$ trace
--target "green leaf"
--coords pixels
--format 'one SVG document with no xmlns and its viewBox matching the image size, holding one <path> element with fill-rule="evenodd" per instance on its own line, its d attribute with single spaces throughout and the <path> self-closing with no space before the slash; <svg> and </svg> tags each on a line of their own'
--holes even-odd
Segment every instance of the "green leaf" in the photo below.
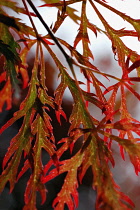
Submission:
<svg viewBox="0 0 140 210">
<path fill-rule="evenodd" d="M 102 22 L 106 30 L 108 36 L 112 43 L 112 49 L 114 53 L 114 54 L 118 56 L 118 62 L 121 67 L 125 75 L 125 56 L 130 56 L 130 60 L 133 62 L 134 62 L 139 58 L 138 54 L 134 51 L 130 49 L 126 46 L 125 45 L 121 39 L 120 40 L 119 34 L 119 30 L 116 30 L 114 29 L 110 26 L 102 15 L 92 1 L 90 1 L 90 2 L 92 6 L 96 12 L 98 16 Z M 138 66 L 137 70 L 138 74 L 139 77 L 140 68 Z M 105 6 L 107 5 L 102 2 L 98 2 Z M 109 5 L 109 7 L 107 6 L 109 9 L 110 7 Z"/>
<path fill-rule="evenodd" d="M 66 5 L 66 13 L 74 22 L 78 24 L 78 20 L 80 20 L 80 17 L 74 13 L 78 11 L 77 10 L 71 7 L 67 6 Z M 39 7 L 47 7 L 45 6 L 50 7 L 57 7 L 60 11 L 61 9 L 60 10 L 61 7 L 59 6 L 64 6 L 64 5 L 63 1 L 59 1 L 55 0 L 57 1 L 53 0 L 55 1 L 47 1 L 47 4 L 42 5 Z M 74 0 L 74 2 L 78 2 L 75 0 Z M 66 4 L 67 5 L 67 1 Z"/>
<path fill-rule="evenodd" d="M 81 182 L 82 180 L 84 175 L 88 168 L 91 166 L 94 176 L 93 184 L 93 188 L 97 190 L 97 195 L 96 206 L 95 206 L 98 210 L 101 206 L 105 209 L 110 208 L 108 209 L 113 209 L 117 210 L 118 208 L 122 210 L 125 209 L 133 209 L 134 205 L 132 201 L 125 195 L 121 192 L 120 193 L 119 188 L 114 181 L 111 173 L 107 163 L 108 159 L 114 164 L 114 161 L 112 155 L 110 151 L 103 140 L 100 139 L 99 138 L 95 148 L 95 138 L 93 133 L 92 138 L 92 140 L 88 146 L 84 151 L 84 155 L 81 170 L 79 175 L 80 179 Z"/>
<path fill-rule="evenodd" d="M 29 121 L 31 110 L 30 110 L 26 113 L 26 117 L 24 119 L 23 124 L 19 132 L 11 141 L 10 146 L 4 158 L 3 163 L 3 168 L 5 168 L 2 173 L 0 177 L 0 191 L 1 193 L 5 186 L 8 181 L 10 182 L 10 192 L 12 191 L 16 182 L 16 179 L 18 171 L 18 167 L 20 163 L 21 155 L 22 157 L 23 150 L 28 154 L 31 145 L 29 139 L 32 138 L 29 127 Z"/>
<path fill-rule="evenodd" d="M 56 210 L 60 209 L 64 209 L 66 203 L 69 209 L 70 210 L 72 210 L 78 207 L 78 194 L 77 190 L 78 186 L 77 175 L 78 167 L 81 165 L 82 161 L 82 155 L 79 153 L 78 153 L 69 160 L 62 161 L 60 162 L 61 166 L 59 168 L 59 174 L 61 174 L 65 172 L 67 172 L 67 174 L 64 180 L 64 183 L 60 191 L 57 195 L 57 196 L 53 202 L 53 208 L 57 209 Z M 47 175 L 44 179 L 45 182 L 48 181 L 56 176 L 58 173 L 57 169 L 53 169 L 48 176 Z"/>
<path fill-rule="evenodd" d="M 128 22 L 134 27 L 137 32 L 138 38 L 139 40 L 140 38 L 140 19 L 134 19 L 124 13 L 123 13 L 108 5 L 103 2 L 95 0 L 96 1 L 108 9 L 115 13 Z M 128 34 L 128 35 L 132 35 L 130 34 L 132 33 Z"/>
<path fill-rule="evenodd" d="M 28 209 L 30 207 L 32 210 L 36 208 L 36 191 L 39 191 L 41 195 L 42 201 L 41 203 L 43 204 L 45 202 L 46 198 L 46 188 L 44 184 L 42 183 L 40 179 L 43 172 L 43 166 L 42 162 L 40 158 L 42 153 L 42 148 L 43 148 L 47 151 L 50 156 L 53 156 L 55 153 L 55 148 L 54 143 L 51 143 L 52 140 L 54 142 L 52 131 L 52 127 L 50 123 L 50 118 L 45 112 L 43 113 L 44 121 L 41 116 L 38 115 L 32 124 L 32 132 L 35 137 L 36 134 L 36 138 L 34 148 L 33 146 L 32 162 L 30 162 L 30 166 L 32 170 L 32 173 L 27 184 L 27 186 L 25 192 L 25 204 L 24 209 Z M 25 164 L 26 169 L 27 171 L 27 168 Z M 24 169 L 23 167 L 23 171 L 24 173 Z"/>
<path fill-rule="evenodd" d="M 77 35 L 74 41 L 74 48 L 76 47 L 80 40 L 82 40 L 83 50 L 83 56 L 88 58 L 92 58 L 93 60 L 93 55 L 88 45 L 90 43 L 87 30 L 88 24 L 86 13 L 86 2 L 85 0 L 82 4 L 81 17 L 81 21 L 78 34 Z"/>
<path fill-rule="evenodd" d="M 12 27 L 18 30 L 19 32 L 19 28 L 16 24 L 15 19 L 14 17 L 10 17 L 6 15 L 2 14 L 0 14 L 0 22 L 8 26 L 8 27 Z"/>
<path fill-rule="evenodd" d="M 20 66 L 21 62 L 21 60 L 17 51 L 20 47 L 18 43 L 16 42 L 15 41 L 8 29 L 8 27 L 1 23 L 0 26 L 0 33 L 1 31 L 0 37 L 1 41 L 0 42 L 0 53 L 2 53 L 4 55 L 6 60 L 5 64 L 5 68 L 7 72 L 7 75 L 10 77 L 12 85 L 15 87 L 16 87 L 19 82 L 17 78 L 16 66 Z"/>
</svg>

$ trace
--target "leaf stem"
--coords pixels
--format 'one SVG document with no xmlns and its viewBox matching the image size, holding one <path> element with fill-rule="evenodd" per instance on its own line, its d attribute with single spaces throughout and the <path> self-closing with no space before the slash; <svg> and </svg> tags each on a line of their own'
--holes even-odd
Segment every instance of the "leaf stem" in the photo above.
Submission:
<svg viewBox="0 0 140 210">
<path fill-rule="evenodd" d="M 49 34 L 52 39 L 58 47 L 63 54 L 66 59 L 68 63 L 70 63 L 68 54 L 67 54 L 63 48 L 60 44 L 56 37 L 54 35 L 50 28 L 49 28 L 47 24 L 42 17 L 34 5 L 31 0 L 27 0 L 28 3 L 31 7 L 41 22 Z"/>
<path fill-rule="evenodd" d="M 39 35 L 34 23 L 31 16 L 26 3 L 25 0 L 22 0 L 23 3 L 26 10 L 28 14 L 28 16 L 32 25 L 35 32 L 37 38 L 39 38 Z"/>
<path fill-rule="evenodd" d="M 52 39 L 60 50 L 64 56 L 69 66 L 71 71 L 76 83 L 77 87 L 78 88 L 80 93 L 81 93 L 81 97 L 83 98 L 83 102 L 85 101 L 83 96 L 82 93 L 81 89 L 80 89 L 78 81 L 76 77 L 76 74 L 75 74 L 72 62 L 72 58 L 67 54 L 61 45 L 58 40 L 54 35 L 50 28 L 49 28 L 47 24 L 42 17 L 34 5 L 31 0 L 27 0 L 28 3 L 31 7 L 41 22 L 45 28 Z M 65 7 L 65 4 L 64 5 Z"/>
</svg>

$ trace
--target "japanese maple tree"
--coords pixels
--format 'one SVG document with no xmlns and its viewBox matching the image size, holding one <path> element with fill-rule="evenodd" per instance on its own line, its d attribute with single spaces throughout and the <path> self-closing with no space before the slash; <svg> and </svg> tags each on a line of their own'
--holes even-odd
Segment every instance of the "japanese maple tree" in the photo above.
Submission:
<svg viewBox="0 0 140 210">
<path fill-rule="evenodd" d="M 129 97 L 135 96 L 139 103 L 140 95 L 135 88 L 135 84 L 140 81 L 140 55 L 124 44 L 122 37 L 126 36 L 131 37 L 137 37 L 139 43 L 140 37 L 140 19 L 135 19 L 110 6 L 105 0 L 42 0 L 40 7 L 53 7 L 57 8 L 57 20 L 49 27 L 46 20 L 40 14 L 39 7 L 35 7 L 33 0 L 22 0 L 19 6 L 19 1 L 5 0 L 0 0 L 0 60 L 1 64 L 0 77 L 1 86 L 0 95 L 0 111 L 11 109 L 14 91 L 27 88 L 28 92 L 20 105 L 19 110 L 14 113 L 13 117 L 4 124 L 0 130 L 0 134 L 21 118 L 22 124 L 18 132 L 12 139 L 9 147 L 3 159 L 2 168 L 2 172 L 0 176 L 0 191 L 1 193 L 9 181 L 11 193 L 17 183 L 24 173 L 30 172 L 28 179 L 24 196 L 25 204 L 23 210 L 33 210 L 37 209 L 36 204 L 37 191 L 39 191 L 42 200 L 41 205 L 47 200 L 47 190 L 46 183 L 55 178 L 61 174 L 65 174 L 63 184 L 52 205 L 54 210 L 64 210 L 66 205 L 69 210 L 75 210 L 78 206 L 78 187 L 82 182 L 87 170 L 90 168 L 93 175 L 92 186 L 97 193 L 95 209 L 102 209 L 125 210 L 134 209 L 134 204 L 127 195 L 120 191 L 119 187 L 114 181 L 110 167 L 110 162 L 114 168 L 115 162 L 112 153 L 112 142 L 117 142 L 123 160 L 127 151 L 134 169 L 137 176 L 140 169 L 140 122 L 131 115 L 127 107 L 127 101 L 126 92 L 129 92 Z M 112 46 L 112 52 L 122 72 L 120 77 L 103 72 L 94 65 L 94 56 L 90 47 L 89 28 L 98 39 L 98 34 L 102 33 L 109 39 Z M 44 54 L 49 53 L 56 66 L 60 82 L 53 95 L 49 95 L 46 79 L 48 69 L 46 69 Z M 72 46 L 65 40 L 54 35 L 69 16 L 79 27 Z M 132 25 L 133 30 L 119 29 L 112 28 L 98 8 L 99 4 Z M 69 129 L 67 135 L 57 142 L 54 133 L 53 123 L 51 120 L 50 109 L 55 110 L 55 118 L 61 125 L 62 118 L 69 122 Z M 67 116 L 63 108 L 62 102 L 66 88 L 68 88 L 73 98 L 73 104 L 70 116 Z M 88 21 L 86 7 L 89 3 L 92 9 L 97 15 L 104 27 L 104 31 L 98 26 Z M 20 19 L 9 14 L 5 8 L 10 8 L 15 12 L 23 14 L 29 17 L 32 27 L 25 24 Z M 34 45 L 36 50 L 32 71 L 30 72 L 28 66 L 27 57 Z M 38 29 L 35 24 L 33 16 L 46 28 L 46 35 L 39 34 Z M 82 83 L 79 79 L 77 74 L 78 68 L 87 81 L 87 91 L 83 90 Z M 91 114 L 89 108 L 89 103 L 93 108 L 98 107 L 102 115 L 102 119 L 95 117 L 94 112 Z M 61 61 L 53 49 L 53 44 L 57 47 L 66 60 L 66 65 Z M 82 3 L 79 17 L 75 12 L 77 11 L 72 6 L 78 2 Z M 50 156 L 50 160 L 46 164 L 42 160 L 42 151 L 44 151 Z M 105 78 L 108 82 L 108 87 L 100 81 L 99 76 Z M 117 94 L 120 93 L 120 103 L 116 110 Z M 77 49 L 77 45 L 82 42 L 82 54 Z M 76 152 L 73 152 L 75 146 L 80 138 L 80 143 Z M 109 83 L 112 78 L 115 81 L 113 85 Z M 22 169 L 20 167 L 21 159 L 24 163 Z M 70 154 L 66 159 L 64 155 L 67 152 Z"/>
</svg>

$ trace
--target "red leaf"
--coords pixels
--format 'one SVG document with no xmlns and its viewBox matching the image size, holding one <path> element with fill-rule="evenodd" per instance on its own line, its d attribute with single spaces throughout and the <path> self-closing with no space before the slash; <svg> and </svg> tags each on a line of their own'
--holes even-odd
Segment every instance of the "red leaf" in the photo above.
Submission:
<svg viewBox="0 0 140 210">
<path fill-rule="evenodd" d="M 129 74 L 132 70 L 133 70 L 139 67 L 140 67 L 140 60 L 136 60 L 128 69 Z"/>
<path fill-rule="evenodd" d="M 6 110 L 7 110 L 11 109 L 12 105 L 12 89 L 10 81 L 10 79 L 9 77 L 5 84 L 3 88 L 0 92 L 0 112 L 2 112 L 4 104 L 6 103 Z M 6 76 L 5 72 L 0 76 L 0 80 L 3 81 L 5 80 L 5 76 Z"/>
<path fill-rule="evenodd" d="M 129 91 L 135 95 L 135 97 L 137 97 L 140 101 L 140 94 L 137 93 L 131 86 L 126 83 L 124 85 L 126 86 Z"/>
<path fill-rule="evenodd" d="M 125 201 L 125 202 L 129 204 L 133 207 L 135 207 L 135 205 L 132 201 L 128 196 L 121 192 L 118 193 L 121 195 L 121 199 Z"/>
<path fill-rule="evenodd" d="M 135 169 L 135 172 L 138 177 L 138 173 L 140 172 L 140 157 L 139 157 L 134 154 L 132 155 L 130 155 L 130 159 Z"/>
<path fill-rule="evenodd" d="M 46 198 L 46 189 L 45 185 L 40 182 L 40 180 L 37 180 L 34 174 L 32 175 L 31 175 L 26 187 L 25 194 L 25 198 L 24 196 L 25 201 L 25 205 L 26 204 L 24 208 L 26 209 L 26 205 L 32 207 L 31 209 L 33 209 L 33 207 L 36 208 L 36 191 L 39 191 L 41 195 L 42 200 L 41 204 L 43 204 L 45 202 Z"/>
<path fill-rule="evenodd" d="M 65 113 L 62 109 L 58 109 L 60 110 L 55 110 L 56 116 L 57 119 L 61 126 L 61 122 L 60 117 L 62 115 L 65 119 L 66 121 L 67 119 L 67 117 Z"/>
<path fill-rule="evenodd" d="M 29 78 L 27 71 L 27 69 L 23 66 L 21 66 L 19 70 L 20 74 L 21 73 L 23 80 L 23 89 L 27 87 L 28 86 Z"/>
<path fill-rule="evenodd" d="M 24 165 L 18 175 L 17 180 L 18 181 L 21 177 L 30 167 L 29 160 L 27 159 L 24 163 Z"/>
<path fill-rule="evenodd" d="M 56 45 L 48 40 L 48 39 L 41 37 L 42 40 L 48 45 Z"/>
<path fill-rule="evenodd" d="M 4 72 L 0 75 L 0 82 L 7 80 L 6 79 L 6 71 Z"/>
</svg>

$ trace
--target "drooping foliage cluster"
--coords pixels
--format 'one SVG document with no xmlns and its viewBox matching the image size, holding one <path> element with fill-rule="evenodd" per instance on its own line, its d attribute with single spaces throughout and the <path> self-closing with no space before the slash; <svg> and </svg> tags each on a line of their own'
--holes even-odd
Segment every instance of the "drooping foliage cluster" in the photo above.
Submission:
<svg viewBox="0 0 140 210">
<path fill-rule="evenodd" d="M 134 19 L 110 6 L 105 0 L 42 0 L 42 7 L 54 7 L 58 9 L 57 19 L 50 28 L 40 14 L 39 9 L 34 6 L 34 1 L 28 0 L 22 0 L 18 6 L 19 1 L 5 0 L 0 0 L 0 61 L 2 65 L 0 72 L 0 81 L 2 85 L 0 92 L 0 111 L 11 109 L 13 93 L 21 88 L 27 88 L 28 92 L 25 98 L 20 105 L 19 109 L 8 122 L 1 127 L 0 132 L 1 133 L 18 120 L 23 119 L 22 125 L 16 135 L 12 139 L 9 147 L 3 159 L 3 171 L 0 177 L 0 192 L 2 192 L 8 181 L 10 184 L 10 193 L 14 188 L 15 184 L 26 171 L 30 171 L 24 197 L 25 201 L 24 210 L 32 210 L 36 209 L 36 202 L 37 190 L 40 194 L 42 199 L 42 204 L 46 201 L 48 192 L 45 184 L 54 178 L 64 173 L 66 174 L 62 187 L 53 202 L 53 208 L 56 210 L 64 210 L 66 204 L 69 210 L 75 210 L 78 206 L 78 187 L 81 183 L 88 169 L 91 168 L 93 175 L 92 187 L 96 190 L 97 194 L 95 209 L 111 209 L 115 210 L 134 209 L 134 205 L 127 195 L 121 192 L 118 186 L 115 182 L 109 167 L 110 162 L 114 167 L 115 163 L 112 153 L 112 142 L 116 141 L 120 149 L 120 153 L 123 159 L 126 151 L 127 152 L 133 165 L 137 176 L 140 170 L 140 147 L 139 143 L 140 129 L 140 122 L 133 117 L 129 112 L 127 106 L 126 91 L 129 92 L 129 97 L 135 96 L 139 103 L 140 97 L 139 93 L 135 89 L 135 84 L 140 81 L 140 55 L 125 45 L 121 38 L 125 36 L 132 36 L 137 37 L 140 41 L 140 19 Z M 118 64 L 122 71 L 121 77 L 117 77 L 103 72 L 94 65 L 94 56 L 89 46 L 90 42 L 88 33 L 89 29 L 93 32 L 93 36 L 98 38 L 98 34 L 101 33 L 108 37 L 112 45 L 112 52 L 117 59 Z M 46 68 L 44 54 L 49 53 L 55 64 L 60 79 L 60 83 L 54 92 L 53 97 L 48 94 L 46 79 L 48 69 Z M 65 21 L 67 17 L 71 18 L 79 27 L 72 46 L 64 40 L 54 36 L 57 31 Z M 125 28 L 118 30 L 110 26 L 98 8 L 98 4 L 122 18 L 133 26 L 133 30 L 125 30 Z M 53 124 L 49 115 L 50 109 L 55 110 L 56 118 L 61 126 L 61 117 L 70 122 L 70 126 L 66 137 L 65 136 L 56 143 L 53 131 Z M 66 88 L 69 89 L 73 98 L 73 105 L 70 116 L 66 116 L 62 103 L 63 98 Z M 98 17 L 104 26 L 104 30 L 102 30 L 87 19 L 86 3 L 90 3 L 91 7 Z M 21 13 L 29 17 L 32 27 L 27 26 L 19 19 L 7 14 L 5 7 L 7 7 L 18 13 Z M 36 50 L 32 72 L 28 72 L 27 57 L 33 45 Z M 87 91 L 83 90 L 76 73 L 78 67 L 87 81 Z M 32 17 L 39 19 L 41 24 L 46 28 L 46 35 L 44 36 L 39 34 Z M 67 63 L 67 67 L 62 63 L 53 50 L 52 45 L 55 45 L 61 52 Z M 115 81 L 113 85 L 106 87 L 99 79 L 99 75 L 103 77 L 107 80 L 113 79 Z M 81 14 L 78 16 L 72 6 L 77 2 L 81 2 Z M 99 119 L 93 115 L 95 106 L 99 108 L 103 119 Z M 50 155 L 50 159 L 45 165 L 42 161 L 42 151 Z M 83 50 L 81 55 L 77 50 L 77 46 L 81 41 Z M 79 139 L 81 139 L 80 145 L 74 154 L 73 149 Z M 117 96 L 118 92 L 120 95 L 120 104 L 118 109 L 116 109 Z M 64 159 L 63 154 L 67 151 L 71 152 L 70 158 Z M 21 158 L 24 162 L 22 169 L 18 170 Z M 92 115 L 89 110 L 89 104 L 94 108 Z M 135 72 L 135 76 L 131 76 L 131 72 Z M 29 11 L 29 6 L 33 10 Z M 94 92 L 90 90 L 94 87 Z"/>
</svg>

